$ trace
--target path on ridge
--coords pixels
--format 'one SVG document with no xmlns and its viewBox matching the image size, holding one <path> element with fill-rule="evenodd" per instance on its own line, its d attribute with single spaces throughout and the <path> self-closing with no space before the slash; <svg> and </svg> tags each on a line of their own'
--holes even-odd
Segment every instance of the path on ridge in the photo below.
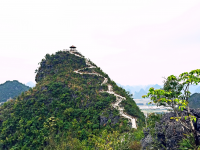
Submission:
<svg viewBox="0 0 200 150">
<path fill-rule="evenodd" d="M 110 94 L 114 94 L 116 97 L 116 102 L 113 104 L 111 105 L 115 108 L 119 110 L 121 116 L 122 116 L 130 120 L 132 124 L 132 128 L 136 128 L 137 130 L 136 120 L 135 118 L 123 112 L 124 108 L 119 106 L 120 102 L 124 99 L 126 100 L 126 98 L 121 96 L 121 95 L 116 94 L 113 90 L 112 85 L 108 84 L 107 83 L 108 79 L 97 73 L 88 73 L 78 72 L 80 71 L 87 68 L 96 68 L 95 66 L 91 65 L 89 61 L 87 61 L 89 60 L 85 58 L 85 59 L 87 67 L 88 65 L 89 67 L 82 68 L 74 71 L 75 73 L 84 74 L 91 74 L 103 77 L 104 79 L 104 80 L 101 84 L 101 85 L 106 84 L 108 85 L 108 89 L 107 91 L 103 91 L 101 92 L 106 92 Z M 73 51 L 68 51 L 72 54 L 75 54 L 73 55 L 83 58 L 85 57 L 83 57 L 77 54 L 73 53 Z"/>
</svg>

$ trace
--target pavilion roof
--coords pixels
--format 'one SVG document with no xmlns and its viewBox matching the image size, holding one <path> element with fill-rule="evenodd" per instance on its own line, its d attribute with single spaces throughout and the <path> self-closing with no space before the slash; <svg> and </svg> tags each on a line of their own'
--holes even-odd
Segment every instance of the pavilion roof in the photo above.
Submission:
<svg viewBox="0 0 200 150">
<path fill-rule="evenodd" d="M 76 48 L 73 44 L 70 48 Z"/>
</svg>

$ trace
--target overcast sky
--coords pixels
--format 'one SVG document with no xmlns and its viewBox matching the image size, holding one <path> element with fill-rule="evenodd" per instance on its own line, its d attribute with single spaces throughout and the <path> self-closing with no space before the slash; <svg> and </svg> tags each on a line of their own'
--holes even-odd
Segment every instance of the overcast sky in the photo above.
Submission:
<svg viewBox="0 0 200 150">
<path fill-rule="evenodd" d="M 163 78 L 173 74 L 177 76 L 181 73 L 190 71 L 196 69 L 200 69 L 200 0 L 109 0 L 65 0 L 61 1 L 57 0 L 36 0 L 32 1 L 22 0 L 0 0 L 0 85 L 8 80 L 17 80 L 25 84 L 30 81 L 35 82 L 35 75 L 34 71 L 38 68 L 38 64 L 47 53 L 51 54 L 69 47 L 74 44 L 84 56 L 92 61 L 111 77 L 111 79 L 120 84 L 125 85 L 134 85 L 163 84 Z"/>
</svg>

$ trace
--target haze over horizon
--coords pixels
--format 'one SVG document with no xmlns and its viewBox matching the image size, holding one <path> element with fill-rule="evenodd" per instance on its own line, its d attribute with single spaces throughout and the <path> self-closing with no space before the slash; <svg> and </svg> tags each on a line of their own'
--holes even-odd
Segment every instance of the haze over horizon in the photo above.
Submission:
<svg viewBox="0 0 200 150">
<path fill-rule="evenodd" d="M 200 68 L 198 60 L 199 59 L 200 39 L 200 0 L 195 0 L 191 1 L 185 0 L 164 1 L 154 0 L 150 1 L 144 0 L 145 1 L 130 0 L 124 1 L 120 0 L 116 1 L 93 1 L 89 0 L 81 1 L 56 1 L 46 0 L 42 1 L 36 0 L 32 2 L 23 0 L 0 1 L 0 38 L 1 42 L 0 47 L 1 52 L 0 59 L 0 66 L 1 70 L 0 81 L 0 85 L 8 80 L 16 80 L 25 84 L 30 81 L 35 82 L 35 71 L 38 67 L 38 64 L 47 53 L 52 54 L 59 50 L 68 49 L 71 45 L 75 45 L 80 52 L 87 58 L 88 58 L 109 75 L 112 80 L 122 85 L 143 85 L 154 84 L 163 85 L 163 78 L 173 74 L 177 76 L 181 73 Z"/>
</svg>

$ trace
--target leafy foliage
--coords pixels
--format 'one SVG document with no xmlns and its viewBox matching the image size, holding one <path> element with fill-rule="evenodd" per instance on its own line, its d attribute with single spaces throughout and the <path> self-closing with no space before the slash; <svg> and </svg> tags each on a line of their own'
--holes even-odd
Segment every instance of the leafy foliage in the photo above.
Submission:
<svg viewBox="0 0 200 150">
<path fill-rule="evenodd" d="M 160 121 L 161 117 L 162 119 L 163 114 L 151 113 L 147 115 L 149 116 L 146 118 L 147 126 L 147 127 L 152 128 L 156 127 L 155 126 L 155 123 Z"/>
<path fill-rule="evenodd" d="M 177 77 L 173 75 L 170 75 L 164 82 L 164 88 L 162 89 L 155 90 L 154 88 L 150 88 L 148 94 L 143 96 L 143 98 L 147 97 L 151 97 L 151 100 L 159 106 L 171 107 L 176 114 L 176 117 L 172 117 L 169 119 L 175 119 L 176 121 L 180 121 L 181 125 L 188 128 L 193 134 L 194 139 L 195 137 L 195 143 L 197 147 L 199 144 L 198 135 L 193 123 L 193 121 L 196 122 L 196 117 L 191 114 L 190 109 L 188 105 L 189 101 L 188 100 L 190 96 L 189 87 L 190 84 L 194 84 L 198 85 L 199 82 L 200 84 L 200 69 L 196 69 L 189 72 L 185 72 L 181 74 Z M 187 112 L 187 115 L 185 116 L 179 116 L 178 111 L 183 111 L 184 108 Z M 189 127 L 185 122 L 181 121 L 182 117 L 186 118 L 184 120 L 189 119 L 190 125 Z M 183 89 L 184 93 L 181 92 Z"/>
<path fill-rule="evenodd" d="M 185 138 L 182 139 L 179 143 L 180 147 L 178 148 L 181 150 L 200 150 L 200 146 L 196 146 L 195 142 L 194 138 L 195 139 L 193 134 L 191 133 L 187 134 L 185 134 Z"/>
</svg>

